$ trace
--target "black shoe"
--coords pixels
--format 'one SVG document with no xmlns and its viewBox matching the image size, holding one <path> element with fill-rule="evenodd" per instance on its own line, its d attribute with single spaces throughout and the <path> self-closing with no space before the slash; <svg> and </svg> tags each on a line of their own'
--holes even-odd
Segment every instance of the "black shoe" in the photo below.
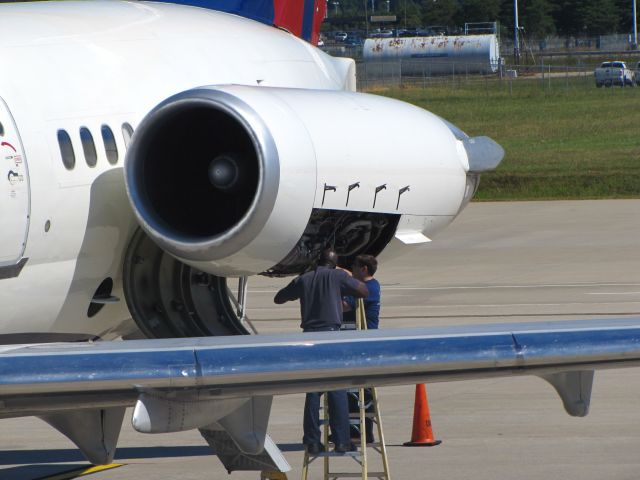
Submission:
<svg viewBox="0 0 640 480">
<path fill-rule="evenodd" d="M 325 446 L 321 443 L 313 443 L 305 446 L 308 453 L 308 454 L 312 455 L 316 455 L 325 451 Z"/>
<path fill-rule="evenodd" d="M 353 452 L 357 451 L 357 447 L 354 443 L 350 442 L 349 444 L 336 444 L 333 452 L 340 453 Z"/>
</svg>

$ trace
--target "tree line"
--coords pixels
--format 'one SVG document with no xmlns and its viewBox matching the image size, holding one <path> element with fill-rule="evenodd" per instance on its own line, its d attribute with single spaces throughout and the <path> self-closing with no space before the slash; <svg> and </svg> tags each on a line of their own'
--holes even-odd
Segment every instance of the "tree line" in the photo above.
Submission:
<svg viewBox="0 0 640 480">
<path fill-rule="evenodd" d="M 467 22 L 489 22 L 498 21 L 503 29 L 513 30 L 514 21 L 514 0 L 388 0 L 328 0 L 329 23 L 346 23 L 355 28 L 363 28 L 365 21 L 365 11 L 369 15 L 396 15 L 398 27 L 414 27 L 443 26 L 453 30 Z M 550 35 L 573 36 L 588 36 L 619 33 L 629 34 L 632 29 L 632 0 L 518 0 L 519 24 L 525 31 L 528 36 L 542 38 Z"/>
</svg>

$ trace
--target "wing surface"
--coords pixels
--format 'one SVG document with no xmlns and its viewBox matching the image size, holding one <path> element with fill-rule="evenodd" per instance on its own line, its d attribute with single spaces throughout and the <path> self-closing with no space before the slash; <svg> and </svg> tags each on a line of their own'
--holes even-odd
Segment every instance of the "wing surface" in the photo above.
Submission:
<svg viewBox="0 0 640 480">
<path fill-rule="evenodd" d="M 640 365 L 640 318 L 587 321 L 576 321 L 412 329 L 223 337 L 13 346 L 0 349 L 0 416 L 37 415 L 45 411 L 74 408 L 105 408 L 133 404 L 144 392 L 164 392 L 188 391 L 218 399 L 333 389 L 363 385 L 391 385 L 529 374 L 544 377 L 558 390 L 569 412 L 575 415 L 586 415 L 592 373 L 594 369 Z"/>
</svg>

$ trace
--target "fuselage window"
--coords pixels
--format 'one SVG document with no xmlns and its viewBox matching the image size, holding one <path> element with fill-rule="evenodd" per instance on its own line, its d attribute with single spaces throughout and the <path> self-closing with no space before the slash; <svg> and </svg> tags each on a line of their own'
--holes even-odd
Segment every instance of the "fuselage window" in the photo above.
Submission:
<svg viewBox="0 0 640 480">
<path fill-rule="evenodd" d="M 102 125 L 101 132 L 105 148 L 107 159 L 110 164 L 115 165 L 118 161 L 118 151 L 114 135 L 110 127 L 106 125 Z"/>
<path fill-rule="evenodd" d="M 88 128 L 84 127 L 80 127 L 80 136 L 83 150 L 86 162 L 89 167 L 95 167 L 97 160 L 97 155 L 94 141 L 91 133 Z"/>
<path fill-rule="evenodd" d="M 70 138 L 68 134 L 65 130 L 58 130 L 57 135 L 62 161 L 64 165 L 67 170 L 72 170 L 75 165 L 75 156 L 72 143 Z"/>
<path fill-rule="evenodd" d="M 1 122 L 0 123 L 0 136 L 4 136 L 4 128 Z"/>
<path fill-rule="evenodd" d="M 128 123 L 124 123 L 122 126 L 122 131 L 126 148 L 128 148 L 133 134 L 133 130 L 132 126 Z"/>
</svg>

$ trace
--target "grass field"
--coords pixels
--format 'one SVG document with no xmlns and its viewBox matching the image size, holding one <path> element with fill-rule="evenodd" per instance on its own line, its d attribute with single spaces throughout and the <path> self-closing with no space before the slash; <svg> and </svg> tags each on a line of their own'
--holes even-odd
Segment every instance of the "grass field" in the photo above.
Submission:
<svg viewBox="0 0 640 480">
<path fill-rule="evenodd" d="M 476 200 L 623 198 L 640 197 L 640 88 L 596 88 L 592 78 L 560 78 L 551 79 L 519 78 L 511 82 L 486 79 L 477 82 L 441 83 L 418 87 L 395 88 L 375 92 L 415 104 L 433 112 L 456 124 L 471 136 L 484 135 L 490 136 L 504 147 L 506 154 L 502 163 L 495 172 L 483 175 Z"/>
</svg>

